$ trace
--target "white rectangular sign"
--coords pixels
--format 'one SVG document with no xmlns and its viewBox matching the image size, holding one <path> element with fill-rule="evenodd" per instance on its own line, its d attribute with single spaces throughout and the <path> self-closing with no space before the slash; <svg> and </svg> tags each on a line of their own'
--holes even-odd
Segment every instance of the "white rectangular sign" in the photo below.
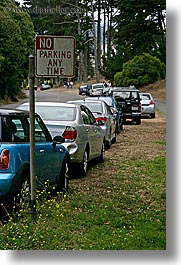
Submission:
<svg viewBox="0 0 181 265">
<path fill-rule="evenodd" d="M 73 77 L 75 74 L 75 38 L 72 36 L 64 36 L 66 37 L 58 36 L 45 36 L 41 35 L 43 36 L 36 36 L 35 51 L 36 49 L 36 56 L 35 75 L 38 77 Z"/>
</svg>

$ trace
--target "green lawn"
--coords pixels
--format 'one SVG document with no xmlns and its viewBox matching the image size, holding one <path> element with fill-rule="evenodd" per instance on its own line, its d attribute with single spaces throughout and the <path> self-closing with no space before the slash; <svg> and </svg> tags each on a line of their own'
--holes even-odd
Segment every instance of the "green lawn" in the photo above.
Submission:
<svg viewBox="0 0 181 265">
<path fill-rule="evenodd" d="M 55 197 L 47 196 L 42 201 L 37 198 L 37 222 L 33 223 L 29 214 L 24 213 L 20 213 L 17 218 L 0 227 L 0 249 L 11 249 L 72 250 L 166 250 L 166 164 L 165 157 L 157 157 L 152 160 L 121 160 L 114 163 L 114 169 L 108 176 L 104 170 L 104 164 L 93 167 L 94 174 L 83 179 L 70 180 L 70 189 L 69 193 L 64 195 L 58 193 Z M 108 166 L 112 161 L 108 158 L 106 162 Z"/>
</svg>

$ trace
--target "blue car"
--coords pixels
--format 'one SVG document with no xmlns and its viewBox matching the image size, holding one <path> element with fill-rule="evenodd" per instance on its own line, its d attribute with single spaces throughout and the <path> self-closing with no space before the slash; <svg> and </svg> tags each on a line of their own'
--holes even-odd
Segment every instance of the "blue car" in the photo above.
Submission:
<svg viewBox="0 0 181 265">
<path fill-rule="evenodd" d="M 30 143 L 29 138 L 30 136 L 29 127 L 30 120 L 28 111 L 8 109 L 0 109 L 0 200 L 1 204 L 10 209 L 16 205 L 21 205 L 24 197 L 23 195 L 25 191 L 30 193 Z M 38 114 L 35 114 L 35 150 L 36 172 L 36 185 L 38 189 L 45 189 L 45 183 L 48 181 L 50 187 L 54 186 L 57 190 L 68 191 L 68 178 L 69 162 L 70 158 L 67 150 L 61 143 L 65 140 L 60 136 L 55 136 L 53 140 L 44 123 Z"/>
</svg>

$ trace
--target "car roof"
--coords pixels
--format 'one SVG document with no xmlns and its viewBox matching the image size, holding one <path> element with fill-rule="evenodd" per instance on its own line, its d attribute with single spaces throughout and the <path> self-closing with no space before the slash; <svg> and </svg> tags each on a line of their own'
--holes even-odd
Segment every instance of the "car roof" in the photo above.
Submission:
<svg viewBox="0 0 181 265">
<path fill-rule="evenodd" d="M 77 105 L 73 104 L 66 103 L 54 102 L 35 102 L 35 106 L 46 106 L 44 107 L 50 106 L 54 107 L 54 106 L 56 107 L 57 105 L 57 107 L 61 106 L 66 107 L 74 107 Z M 21 106 L 29 106 L 29 102 L 27 102 L 20 105 Z"/>
<path fill-rule="evenodd" d="M 0 108 L 0 115 L 27 115 L 25 116 L 29 115 L 29 112 L 25 110 L 14 109 L 6 108 Z"/>
<path fill-rule="evenodd" d="M 112 90 L 112 92 L 119 92 L 124 91 L 122 92 L 126 91 L 124 92 L 129 91 L 134 91 L 141 92 L 139 90 L 135 88 L 125 87 L 113 87 Z"/>
<path fill-rule="evenodd" d="M 151 95 L 151 93 L 145 92 L 140 92 L 141 95 Z"/>
<path fill-rule="evenodd" d="M 101 83 L 92 83 L 92 85 L 104 85 L 104 84 L 100 82 Z"/>
<path fill-rule="evenodd" d="M 71 103 L 76 104 L 81 104 L 82 102 L 84 105 L 87 101 L 87 103 L 91 103 L 95 104 L 95 102 L 99 102 L 97 103 L 102 104 L 103 101 L 101 100 L 97 101 L 99 100 L 95 101 L 97 100 L 86 100 L 86 97 L 85 99 L 79 100 L 66 101 L 69 103 L 67 104 L 73 104 Z M 105 103 L 104 101 L 103 105 Z"/>
</svg>

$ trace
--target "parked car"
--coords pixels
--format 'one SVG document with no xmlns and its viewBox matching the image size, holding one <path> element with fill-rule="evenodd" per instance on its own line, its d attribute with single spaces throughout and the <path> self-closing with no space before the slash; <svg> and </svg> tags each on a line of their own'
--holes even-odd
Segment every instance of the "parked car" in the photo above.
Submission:
<svg viewBox="0 0 181 265">
<path fill-rule="evenodd" d="M 99 162 L 104 162 L 104 134 L 102 129 L 94 117 L 92 113 L 88 108 L 83 105 L 53 102 L 35 102 L 35 111 L 41 116 L 49 130 L 52 136 L 59 134 L 63 136 L 65 140 L 63 144 L 65 148 L 69 151 L 71 167 L 76 166 L 77 170 L 77 174 L 81 177 L 85 177 L 87 172 L 88 162 L 93 159 L 97 158 Z M 21 109 L 29 109 L 29 103 L 24 103 L 17 108 Z"/>
<path fill-rule="evenodd" d="M 50 81 L 52 80 L 46 79 L 40 84 L 40 90 L 44 90 L 51 89 L 53 86 L 52 82 Z"/>
<path fill-rule="evenodd" d="M 114 98 L 111 96 L 101 95 L 103 96 L 95 97 L 88 97 L 87 96 L 86 101 L 89 100 L 101 100 L 105 102 L 106 102 L 110 109 L 110 110 L 112 113 L 116 118 L 116 131 L 118 135 L 123 128 L 123 112 L 121 108 L 118 109 L 116 106 Z"/>
<path fill-rule="evenodd" d="M 129 87 L 113 87 L 111 93 L 115 100 L 115 103 L 118 109 L 122 109 L 123 113 L 123 118 L 124 122 L 128 119 L 130 119 L 135 122 L 136 122 L 137 125 L 141 124 L 141 105 L 140 92 L 138 89 Z"/>
<path fill-rule="evenodd" d="M 106 149 L 109 149 L 110 148 L 112 143 L 116 142 L 116 119 L 106 102 L 103 101 L 87 100 L 87 98 L 83 99 L 85 100 L 80 100 L 68 101 L 68 103 L 73 103 L 82 104 L 89 108 L 94 115 L 94 116 L 97 121 L 97 122 L 101 122 L 103 124 L 101 126 L 103 130 L 105 139 L 105 145 Z"/>
<path fill-rule="evenodd" d="M 20 110 L 6 109 L 1 108 L 0 111 L 0 201 L 6 205 L 8 209 L 12 209 L 12 207 L 23 203 L 24 196 L 24 192 L 30 191 L 30 139 L 29 122 L 30 124 L 29 112 Z M 43 122 L 40 116 L 36 114 L 35 117 L 35 150 L 36 172 L 37 179 L 36 184 L 38 189 L 45 189 L 45 181 L 49 181 L 49 184 L 55 186 L 58 190 L 67 191 L 68 189 L 68 173 L 70 156 L 66 148 L 61 144 L 64 140 L 63 137 L 56 135 L 53 140 L 47 128 Z"/>
<path fill-rule="evenodd" d="M 84 95 L 89 96 L 90 94 L 91 84 L 82 84 L 84 85 L 80 85 L 79 90 L 79 95 Z"/>
<path fill-rule="evenodd" d="M 150 94 L 152 93 L 140 93 L 141 101 L 141 115 L 143 116 L 148 115 L 152 118 L 155 118 L 155 113 L 156 107 L 154 99 L 152 95 Z"/>
<path fill-rule="evenodd" d="M 105 89 L 106 89 L 103 83 L 94 83 L 96 84 L 92 84 L 91 87 L 89 95 L 92 96 L 97 96 L 102 95 Z"/>
</svg>

